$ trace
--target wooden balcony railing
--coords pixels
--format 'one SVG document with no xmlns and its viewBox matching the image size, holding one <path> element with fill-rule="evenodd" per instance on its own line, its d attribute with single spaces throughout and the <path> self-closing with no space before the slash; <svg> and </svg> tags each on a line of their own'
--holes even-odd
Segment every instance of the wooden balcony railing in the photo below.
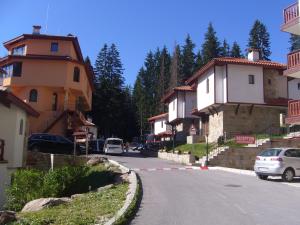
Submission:
<svg viewBox="0 0 300 225">
<path fill-rule="evenodd" d="M 300 66 L 300 50 L 299 50 L 292 52 L 288 54 L 288 69 L 294 68 L 295 67 Z"/>
<path fill-rule="evenodd" d="M 288 117 L 299 117 L 300 115 L 300 100 L 291 100 L 290 102 L 289 100 L 288 107 Z"/>
<path fill-rule="evenodd" d="M 285 9 L 284 10 L 284 23 L 286 24 L 293 20 L 294 20 L 294 19 L 299 17 L 299 10 L 298 3 L 296 3 L 290 6 Z"/>
<path fill-rule="evenodd" d="M 0 140 L 0 161 L 4 161 L 4 151 L 5 141 L 1 139 Z"/>
</svg>

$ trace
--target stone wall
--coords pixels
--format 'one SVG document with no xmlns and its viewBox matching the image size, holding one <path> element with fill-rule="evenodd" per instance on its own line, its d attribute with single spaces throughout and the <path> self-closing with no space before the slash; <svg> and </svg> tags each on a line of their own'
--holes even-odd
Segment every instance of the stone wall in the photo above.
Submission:
<svg viewBox="0 0 300 225">
<path fill-rule="evenodd" d="M 265 149 L 270 147 L 274 148 L 279 147 L 295 147 L 299 148 L 300 146 L 300 140 L 298 139 L 276 139 L 266 143 L 261 146 L 257 147 L 251 147 L 231 148 L 221 153 L 220 154 L 209 161 L 209 165 L 214 166 L 228 167 L 231 168 L 242 169 L 253 170 L 253 168 L 255 161 L 257 155 Z"/>
<path fill-rule="evenodd" d="M 188 135 L 189 137 L 189 129 L 193 123 L 197 130 L 199 130 L 199 119 L 185 118 L 183 121 L 176 126 L 176 135 L 175 140 L 178 142 L 186 143 L 186 139 Z"/>
<path fill-rule="evenodd" d="M 181 164 L 190 165 L 194 163 L 195 163 L 195 157 L 193 155 L 187 154 L 180 154 L 164 152 L 158 152 L 158 158 L 173 161 Z"/>
<path fill-rule="evenodd" d="M 28 151 L 27 156 L 26 168 L 32 168 L 44 170 L 49 170 L 51 167 L 51 154 Z M 78 156 L 68 155 L 58 154 L 54 154 L 54 168 L 70 165 L 82 165 L 86 163 L 87 161 L 86 156 Z"/>
<path fill-rule="evenodd" d="M 240 105 L 237 114 L 235 112 L 237 106 L 230 105 L 226 105 L 223 110 L 224 110 L 224 115 L 223 130 L 227 135 L 229 137 L 233 137 L 236 133 L 243 134 L 251 134 L 268 133 L 269 128 L 272 127 L 273 132 L 277 130 L 278 133 L 280 126 L 280 113 L 286 110 L 276 107 L 272 107 L 254 106 L 251 113 L 251 106 Z"/>
<path fill-rule="evenodd" d="M 267 98 L 288 98 L 287 81 L 287 77 L 280 75 L 278 70 L 272 69 L 264 69 L 264 93 L 264 97 Z"/>
<path fill-rule="evenodd" d="M 222 111 L 219 112 L 209 116 L 209 130 L 208 141 L 211 142 L 216 142 L 218 138 L 218 137 L 223 135 L 223 130 L 224 112 Z"/>
</svg>

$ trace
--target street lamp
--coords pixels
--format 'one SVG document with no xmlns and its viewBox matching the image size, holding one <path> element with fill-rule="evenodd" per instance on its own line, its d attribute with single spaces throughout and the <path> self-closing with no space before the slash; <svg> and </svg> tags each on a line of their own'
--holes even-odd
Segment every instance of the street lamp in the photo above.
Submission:
<svg viewBox="0 0 300 225">
<path fill-rule="evenodd" d="M 209 163 L 208 158 L 208 152 L 209 148 L 208 141 L 208 134 L 206 134 L 206 155 L 205 166 L 208 166 Z"/>
</svg>

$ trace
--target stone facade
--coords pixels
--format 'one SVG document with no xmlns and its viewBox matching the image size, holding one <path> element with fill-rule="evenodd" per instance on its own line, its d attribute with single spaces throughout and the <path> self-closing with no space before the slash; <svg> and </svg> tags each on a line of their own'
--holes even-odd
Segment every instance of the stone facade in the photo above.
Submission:
<svg viewBox="0 0 300 225">
<path fill-rule="evenodd" d="M 280 75 L 278 70 L 270 69 L 264 69 L 264 74 L 263 78 L 264 86 L 264 96 L 266 99 L 279 98 L 288 98 L 287 79 L 286 77 Z"/>
<path fill-rule="evenodd" d="M 190 135 L 189 132 L 191 126 L 193 123 L 196 128 L 196 130 L 199 130 L 199 119 L 195 119 L 187 118 L 185 119 L 184 119 L 179 123 L 176 126 L 176 133 L 175 140 L 178 142 L 186 143 L 187 137 L 188 136 Z"/>
<path fill-rule="evenodd" d="M 231 138 L 238 134 L 257 134 L 268 133 L 271 127 L 273 132 L 278 132 L 280 127 L 280 113 L 284 113 L 286 109 L 279 107 L 256 106 L 251 107 L 251 105 L 240 105 L 238 108 L 238 105 L 225 105 L 220 108 L 218 113 L 215 113 L 209 116 L 209 131 L 208 142 L 216 142 L 218 138 L 226 133 L 226 137 Z"/>
<path fill-rule="evenodd" d="M 173 161 L 181 164 L 190 165 L 194 163 L 195 163 L 195 157 L 193 155 L 189 154 L 180 154 L 164 152 L 158 152 L 158 158 Z"/>
</svg>

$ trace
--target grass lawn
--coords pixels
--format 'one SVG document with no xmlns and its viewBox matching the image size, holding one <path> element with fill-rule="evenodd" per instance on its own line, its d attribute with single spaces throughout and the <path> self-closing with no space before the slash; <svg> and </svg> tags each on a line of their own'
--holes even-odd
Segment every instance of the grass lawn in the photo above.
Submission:
<svg viewBox="0 0 300 225">
<path fill-rule="evenodd" d="M 128 189 L 128 183 L 123 183 L 101 192 L 93 192 L 87 193 L 80 197 L 74 199 L 71 203 L 41 210 L 37 212 L 23 213 L 19 213 L 18 216 L 22 218 L 20 221 L 13 224 L 32 225 L 44 225 L 48 224 L 59 225 L 83 225 L 94 224 L 98 221 L 103 221 L 104 224 L 105 222 L 102 218 L 110 218 L 122 207 L 124 202 L 126 198 L 126 193 Z"/>
<path fill-rule="evenodd" d="M 187 152 L 191 152 L 191 154 L 199 158 L 206 156 L 206 147 L 207 149 L 206 143 L 197 143 L 195 144 L 185 144 L 179 145 L 175 147 L 175 151 L 179 151 L 182 153 Z M 233 140 L 229 140 L 223 145 L 221 146 L 236 147 L 242 147 L 246 145 L 242 144 L 238 144 Z M 217 144 L 209 144 L 208 147 L 208 152 L 209 152 L 218 146 L 215 145 Z M 172 151 L 171 147 L 167 150 Z"/>
</svg>

